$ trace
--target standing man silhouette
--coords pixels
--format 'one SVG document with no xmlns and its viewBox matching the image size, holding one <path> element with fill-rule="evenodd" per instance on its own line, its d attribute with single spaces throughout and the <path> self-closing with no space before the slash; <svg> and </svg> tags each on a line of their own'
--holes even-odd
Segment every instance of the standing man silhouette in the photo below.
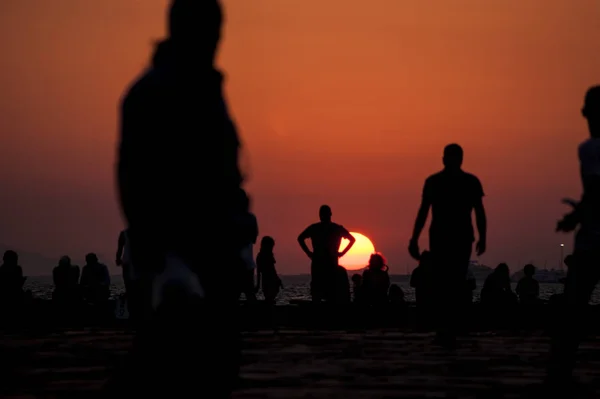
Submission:
<svg viewBox="0 0 600 399">
<path fill-rule="evenodd" d="M 238 162 L 240 143 L 223 95 L 223 76 L 216 68 L 214 62 L 222 27 L 222 10 L 218 0 L 173 0 L 168 15 L 168 37 L 157 45 L 149 68 L 130 88 L 123 99 L 121 114 L 121 133 L 117 168 L 120 202 L 128 227 L 132 261 L 143 282 L 144 324 L 137 330 L 129 368 L 108 387 L 123 395 L 192 396 L 229 397 L 237 377 L 240 353 L 239 332 L 236 315 L 241 273 L 241 253 L 249 234 L 243 227 L 250 225 L 248 203 Z M 176 274 L 197 277 L 198 285 L 186 284 L 181 277 L 156 279 L 172 270 Z M 152 303 L 153 287 L 161 289 L 160 303 Z M 157 283 L 166 281 L 166 287 Z"/>
<path fill-rule="evenodd" d="M 298 237 L 298 241 L 300 246 L 307 256 L 312 260 L 311 265 L 311 294 L 313 302 L 319 302 L 323 300 L 330 302 L 335 300 L 336 296 L 337 278 L 339 258 L 345 255 L 352 247 L 356 240 L 346 228 L 331 221 L 332 213 L 331 208 L 327 205 L 321 205 L 319 212 L 320 222 L 308 226 Z M 346 238 L 349 242 L 345 249 L 340 252 L 340 246 L 343 238 Z M 312 252 L 306 244 L 307 239 L 311 240 L 312 248 Z"/>
<path fill-rule="evenodd" d="M 409 246 L 409 252 L 412 257 L 418 260 L 420 256 L 418 241 L 427 219 L 430 207 L 432 212 L 432 219 L 429 232 L 430 250 L 432 255 L 434 294 L 437 298 L 438 322 L 439 326 L 435 342 L 451 348 L 455 345 L 456 335 L 453 326 L 458 322 L 456 310 L 463 305 L 464 287 L 475 237 L 472 222 L 472 211 L 475 210 L 479 239 L 476 246 L 477 255 L 481 256 L 486 251 L 486 217 L 482 199 L 484 195 L 482 185 L 477 177 L 462 170 L 463 150 L 457 143 L 445 146 L 443 158 L 444 169 L 426 179 L 422 196 L 422 200 L 415 223 L 413 234 Z"/>
<path fill-rule="evenodd" d="M 583 321 L 590 298 L 600 278 L 600 86 L 594 86 L 587 91 L 582 112 L 583 116 L 587 120 L 590 137 L 581 144 L 578 149 L 580 164 L 580 172 L 583 185 L 583 194 L 580 202 L 573 204 L 574 210 L 558 222 L 556 231 L 572 232 L 579 226 L 576 236 L 572 264 L 569 265 L 564 291 L 566 307 L 552 340 L 551 359 L 546 381 L 552 386 L 551 392 L 558 388 L 570 392 L 572 375 L 575 365 L 576 355 L 583 333 Z"/>
</svg>

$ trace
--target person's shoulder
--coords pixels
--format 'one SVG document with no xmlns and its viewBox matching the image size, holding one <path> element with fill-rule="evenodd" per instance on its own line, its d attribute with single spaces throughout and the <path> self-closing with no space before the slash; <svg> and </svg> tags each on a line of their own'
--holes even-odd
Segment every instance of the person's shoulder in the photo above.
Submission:
<svg viewBox="0 0 600 399">
<path fill-rule="evenodd" d="M 581 143 L 578 147 L 578 153 L 580 158 L 583 159 L 590 158 L 596 160 L 598 159 L 598 153 L 600 153 L 600 138 L 589 138 Z"/>
<path fill-rule="evenodd" d="M 158 85 L 158 81 L 157 72 L 152 68 L 148 68 L 139 75 L 130 85 L 125 91 L 121 100 L 121 105 L 123 109 L 129 108 L 143 101 L 147 101 Z"/>
<path fill-rule="evenodd" d="M 444 178 L 444 170 L 437 172 L 427 177 L 425 181 L 425 184 L 434 184 Z"/>
</svg>

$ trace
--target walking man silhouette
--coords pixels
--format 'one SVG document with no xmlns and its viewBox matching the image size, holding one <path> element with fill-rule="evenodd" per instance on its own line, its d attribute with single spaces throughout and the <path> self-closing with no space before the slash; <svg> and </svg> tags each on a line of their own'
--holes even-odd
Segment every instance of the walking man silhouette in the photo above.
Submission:
<svg viewBox="0 0 600 399">
<path fill-rule="evenodd" d="M 121 130 L 117 174 L 121 207 L 129 227 L 128 236 L 131 247 L 131 259 L 142 279 L 145 322 L 137 331 L 129 367 L 112 385 L 120 395 L 132 395 L 229 397 L 238 373 L 240 348 L 236 314 L 239 289 L 238 279 L 241 275 L 241 252 L 247 241 L 248 232 L 244 231 L 249 216 L 246 193 L 242 189 L 242 177 L 238 163 L 239 141 L 235 127 L 229 115 L 222 91 L 223 76 L 214 65 L 223 19 L 220 3 L 216 0 L 172 0 L 168 16 L 168 37 L 157 45 L 149 69 L 130 88 L 122 101 Z M 190 282 L 189 275 L 197 277 L 197 285 Z M 189 284 L 176 276 L 187 275 Z"/>
<path fill-rule="evenodd" d="M 477 177 L 462 170 L 463 150 L 457 143 L 445 146 L 443 157 L 444 169 L 426 179 L 423 191 L 421 204 L 417 216 L 412 237 L 409 246 L 409 252 L 412 257 L 418 260 L 420 256 L 418 241 L 427 219 L 430 207 L 432 212 L 432 219 L 429 231 L 429 241 L 432 258 L 433 274 L 432 272 L 434 294 L 437 298 L 436 303 L 439 325 L 436 341 L 443 346 L 454 347 L 456 338 L 454 326 L 460 314 L 459 309 L 463 303 L 464 287 L 475 237 L 472 222 L 472 212 L 475 211 L 479 236 L 476 248 L 478 257 L 486 251 L 486 217 L 482 199 L 484 195 L 482 185 Z"/>
<path fill-rule="evenodd" d="M 311 260 L 311 294 L 313 302 L 319 302 L 323 300 L 330 302 L 335 300 L 336 297 L 337 277 L 339 258 L 345 255 L 352 247 L 356 240 L 347 229 L 340 225 L 332 222 L 332 213 L 331 208 L 327 205 L 321 205 L 319 212 L 320 222 L 308 226 L 298 237 L 298 241 L 301 248 Z M 345 249 L 340 252 L 340 248 L 341 242 L 345 237 L 349 242 Z M 312 244 L 312 252 L 306 244 L 306 239 L 310 239 Z"/>
<path fill-rule="evenodd" d="M 550 364 L 547 375 L 547 381 L 552 387 L 552 391 L 559 388 L 570 394 L 573 370 L 575 366 L 576 354 L 583 335 L 583 324 L 586 308 L 593 292 L 600 278 L 600 86 L 594 86 L 587 91 L 582 112 L 583 116 L 587 120 L 590 137 L 580 144 L 578 151 L 580 163 L 580 172 L 583 185 L 583 194 L 579 203 L 573 204 L 574 210 L 557 223 L 557 232 L 571 232 L 579 227 L 575 237 L 575 244 L 572 264 L 569 265 L 564 291 L 565 307 L 552 340 Z"/>
</svg>

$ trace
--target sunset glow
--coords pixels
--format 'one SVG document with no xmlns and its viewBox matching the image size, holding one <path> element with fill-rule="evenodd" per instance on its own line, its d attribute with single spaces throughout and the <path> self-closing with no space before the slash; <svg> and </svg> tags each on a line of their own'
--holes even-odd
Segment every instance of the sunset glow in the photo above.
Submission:
<svg viewBox="0 0 600 399">
<path fill-rule="evenodd" d="M 354 232 L 350 233 L 356 238 L 356 242 L 349 252 L 340 259 L 340 264 L 349 270 L 359 270 L 365 268 L 368 263 L 370 257 L 375 251 L 375 247 L 369 238 L 362 234 Z M 349 241 L 343 238 L 340 248 L 342 250 L 347 246 Z"/>
</svg>

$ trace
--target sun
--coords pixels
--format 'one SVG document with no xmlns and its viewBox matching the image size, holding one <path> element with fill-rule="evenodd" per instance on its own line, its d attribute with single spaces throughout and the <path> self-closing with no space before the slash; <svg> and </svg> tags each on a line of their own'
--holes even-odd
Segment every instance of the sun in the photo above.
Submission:
<svg viewBox="0 0 600 399">
<path fill-rule="evenodd" d="M 340 260 L 340 265 L 344 266 L 348 270 L 359 270 L 365 268 L 367 265 L 370 257 L 375 251 L 374 245 L 369 238 L 362 234 L 354 232 L 350 233 L 356 240 L 354 245 Z M 349 242 L 347 239 L 343 239 L 340 246 L 340 251 L 344 249 Z"/>
</svg>

